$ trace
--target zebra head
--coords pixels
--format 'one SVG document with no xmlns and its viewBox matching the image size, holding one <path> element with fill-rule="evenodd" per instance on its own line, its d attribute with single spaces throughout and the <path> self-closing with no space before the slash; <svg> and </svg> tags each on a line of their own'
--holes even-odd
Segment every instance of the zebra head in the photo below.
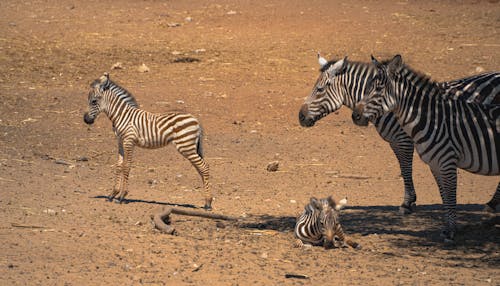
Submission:
<svg viewBox="0 0 500 286">
<path fill-rule="evenodd" d="M 403 67 L 403 61 L 400 55 L 396 55 L 389 61 L 382 63 L 378 62 L 372 55 L 372 61 L 377 69 L 377 74 L 374 79 L 374 83 L 368 91 L 366 96 L 359 102 L 353 110 L 352 119 L 354 123 L 360 126 L 367 126 L 369 121 L 373 122 L 386 113 L 391 112 L 396 108 L 396 101 L 395 80 Z"/>
<path fill-rule="evenodd" d="M 102 102 L 103 100 L 103 94 L 109 87 L 110 82 L 108 73 L 104 73 L 100 78 L 93 81 L 90 85 L 90 89 L 88 97 L 88 111 L 84 115 L 84 122 L 89 125 L 93 124 L 95 119 L 99 114 L 102 110 L 103 106 Z"/>
<path fill-rule="evenodd" d="M 330 196 L 325 199 L 321 199 L 319 200 L 313 197 L 312 197 L 310 202 L 313 207 L 320 211 L 320 217 L 319 215 L 322 236 L 323 238 L 323 246 L 326 248 L 331 248 L 332 246 L 336 246 L 336 242 L 335 238 L 337 226 L 340 223 L 339 218 L 339 210 L 343 208 L 347 201 L 346 199 L 341 200 L 338 205 L 335 200 Z"/>
<path fill-rule="evenodd" d="M 302 127 L 310 127 L 314 125 L 316 121 L 329 114 L 339 109 L 342 105 L 344 101 L 344 96 L 343 89 L 345 88 L 338 78 L 337 76 L 341 74 L 346 70 L 347 64 L 347 57 L 338 61 L 328 61 L 318 54 L 318 60 L 321 67 L 320 70 L 320 75 L 310 95 L 306 99 L 299 112 L 299 121 Z"/>
</svg>

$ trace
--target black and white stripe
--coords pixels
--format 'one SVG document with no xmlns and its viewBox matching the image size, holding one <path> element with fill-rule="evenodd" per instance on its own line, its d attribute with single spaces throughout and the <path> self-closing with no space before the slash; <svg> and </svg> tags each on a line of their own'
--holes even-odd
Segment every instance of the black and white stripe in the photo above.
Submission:
<svg viewBox="0 0 500 286">
<path fill-rule="evenodd" d="M 338 110 L 343 104 L 353 110 L 356 105 L 372 87 L 374 78 L 377 72 L 376 67 L 370 63 L 350 62 L 347 58 L 337 61 L 327 61 L 319 56 L 321 72 L 311 93 L 306 99 L 299 112 L 299 121 L 302 126 L 307 127 L 313 126 L 315 122 L 327 115 Z M 412 175 L 412 170 L 414 146 L 412 139 L 406 134 L 392 113 L 386 113 L 374 122 L 375 127 L 382 138 L 389 143 L 398 160 L 402 177 L 404 182 L 404 199 L 400 209 L 401 213 L 411 213 L 415 209 L 416 195 Z M 451 97 L 463 96 L 465 99 L 489 102 L 489 97 L 495 90 L 488 88 L 488 82 L 498 81 L 498 73 L 470 77 L 453 81 L 441 83 Z"/>
<path fill-rule="evenodd" d="M 497 128 L 497 123 L 500 116 L 500 105 L 483 104 L 473 100 L 461 100 L 447 94 L 442 85 L 434 82 L 427 77 L 413 71 L 402 63 L 399 55 L 382 65 L 375 60 L 378 70 L 374 86 L 367 96 L 356 107 L 353 114 L 353 119 L 362 116 L 372 121 L 386 113 L 393 112 L 403 130 L 411 137 L 422 160 L 428 164 L 437 182 L 446 212 L 446 224 L 443 233 L 447 240 L 453 240 L 455 232 L 457 168 L 484 175 L 500 175 L 500 134 Z M 499 82 L 491 79 L 488 84 L 478 84 L 483 88 L 494 92 L 487 97 L 492 102 L 497 102 L 500 97 L 500 88 L 491 85 Z M 500 184 L 498 184 L 495 194 L 487 205 L 487 209 L 494 210 L 500 201 Z M 499 75 L 487 77 L 495 79 Z"/>
<path fill-rule="evenodd" d="M 310 203 L 305 206 L 303 212 L 298 218 L 294 230 L 294 234 L 296 238 L 295 246 L 300 247 L 306 244 L 306 245 L 323 246 L 327 248 L 334 246 L 337 247 L 342 247 L 347 244 L 354 248 L 358 248 L 358 244 L 350 240 L 346 239 L 344 232 L 340 223 L 339 211 L 346 202 L 338 204 L 330 197 L 322 199 L 311 197 Z"/>
<path fill-rule="evenodd" d="M 118 148 L 119 154 L 117 168 L 117 179 L 115 185 L 109 197 L 112 201 L 119 193 L 119 202 L 123 201 L 127 193 L 128 177 L 132 160 L 132 154 L 135 146 L 152 149 L 162 147 L 172 142 L 180 153 L 191 162 L 200 175 L 203 182 L 205 195 L 205 208 L 210 209 L 212 200 L 209 184 L 209 171 L 208 166 L 203 158 L 202 147 L 202 129 L 197 119 L 190 114 L 184 113 L 177 113 L 155 114 L 139 109 L 136 101 L 132 94 L 109 79 L 109 74 L 105 75 L 94 81 L 91 86 L 88 98 L 89 110 L 84 117 L 84 121 L 88 124 L 92 124 L 99 113 L 104 112 L 112 123 L 118 142 Z"/>
</svg>

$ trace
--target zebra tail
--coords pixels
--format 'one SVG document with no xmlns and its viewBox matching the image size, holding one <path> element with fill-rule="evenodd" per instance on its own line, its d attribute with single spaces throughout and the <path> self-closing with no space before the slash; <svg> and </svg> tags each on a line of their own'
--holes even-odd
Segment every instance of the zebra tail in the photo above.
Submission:
<svg viewBox="0 0 500 286">
<path fill-rule="evenodd" d="M 197 153 L 202 159 L 204 158 L 203 151 L 202 140 L 203 142 L 203 130 L 200 124 L 200 128 L 198 134 L 196 145 L 197 149 Z"/>
</svg>

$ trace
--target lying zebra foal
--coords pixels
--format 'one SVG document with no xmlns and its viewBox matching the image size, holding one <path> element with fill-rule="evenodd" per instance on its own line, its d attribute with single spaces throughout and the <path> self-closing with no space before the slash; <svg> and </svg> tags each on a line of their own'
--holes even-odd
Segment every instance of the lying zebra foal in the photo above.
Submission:
<svg viewBox="0 0 500 286">
<path fill-rule="evenodd" d="M 109 197 L 110 202 L 118 195 L 120 204 L 128 193 L 127 187 L 133 152 L 135 146 L 152 149 L 162 147 L 172 142 L 180 153 L 191 162 L 198 172 L 204 185 L 205 202 L 204 209 L 211 210 L 212 198 L 209 185 L 209 168 L 203 158 L 202 147 L 202 129 L 197 119 L 190 114 L 174 112 L 162 114 L 156 114 L 141 110 L 132 94 L 109 79 L 109 75 L 106 73 L 100 78 L 91 83 L 88 98 L 88 111 L 84 116 L 84 122 L 90 125 L 101 112 L 106 114 L 113 124 L 113 129 L 118 141 L 118 150 L 117 177 L 115 185 Z"/>
<path fill-rule="evenodd" d="M 350 246 L 357 249 L 361 248 L 359 244 L 346 238 L 339 220 L 339 212 L 347 202 L 347 199 L 341 200 L 337 205 L 331 196 L 323 199 L 318 199 L 314 197 L 310 197 L 310 203 L 306 205 L 303 212 L 297 220 L 294 232 L 296 238 L 295 247 L 302 247 L 305 245 L 312 245 L 316 246 L 321 245 L 326 248 L 339 247 L 345 247 Z"/>
</svg>

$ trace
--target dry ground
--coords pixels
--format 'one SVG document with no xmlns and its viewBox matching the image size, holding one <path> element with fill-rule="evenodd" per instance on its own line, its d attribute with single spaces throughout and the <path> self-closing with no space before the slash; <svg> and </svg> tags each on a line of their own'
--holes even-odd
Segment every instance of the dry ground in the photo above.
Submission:
<svg viewBox="0 0 500 286">
<path fill-rule="evenodd" d="M 498 177 L 482 177 L 460 171 L 458 196 L 461 230 L 456 247 L 445 247 L 438 237 L 442 216 L 439 193 L 427 167 L 415 156 L 415 174 L 419 212 L 403 217 L 396 212 L 404 193 L 397 163 L 387 144 L 372 129 L 353 126 L 346 108 L 321 120 L 313 129 L 300 128 L 296 113 L 318 76 L 316 50 L 331 58 L 348 57 L 366 62 L 371 54 L 384 58 L 400 52 L 409 64 L 439 80 L 448 80 L 500 67 L 500 4 L 496 1 L 268 1 L 124 1 L 48 1 L 1 1 L 0 12 L 0 285 L 309 285 L 313 284 L 368 285 L 500 285 L 499 227 L 480 223 L 490 217 L 481 211 L 483 203 L 489 200 L 498 182 Z M 203 202 L 199 179 L 193 168 L 171 147 L 158 150 L 137 150 L 130 180 L 129 204 L 117 205 L 104 200 L 112 186 L 117 146 L 108 120 L 102 115 L 91 128 L 83 124 L 88 84 L 107 70 L 113 78 L 134 93 L 144 109 L 157 112 L 179 109 L 198 115 L 206 130 L 205 152 L 212 171 L 212 185 L 216 198 L 213 212 L 247 217 L 239 223 L 222 225 L 206 219 L 174 216 L 178 236 L 163 235 L 152 229 L 149 216 L 165 204 L 188 204 L 200 207 Z M 322 197 L 331 194 L 338 198 L 348 196 L 350 205 L 342 215 L 345 230 L 363 246 L 363 250 L 341 249 L 293 249 L 293 221 L 311 195 Z M 266 172 L 266 163 L 279 160 L 279 172 Z M 287 273 L 308 275 L 308 279 L 284 278 Z M 143 63 L 151 70 L 145 74 L 137 70 Z M 119 61 L 124 69 L 110 70 Z"/>
</svg>

